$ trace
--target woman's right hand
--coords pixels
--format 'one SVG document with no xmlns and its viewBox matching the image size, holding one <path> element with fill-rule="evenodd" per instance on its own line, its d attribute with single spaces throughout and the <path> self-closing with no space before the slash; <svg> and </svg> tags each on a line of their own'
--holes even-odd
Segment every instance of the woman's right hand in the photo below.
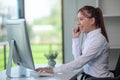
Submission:
<svg viewBox="0 0 120 80">
<path fill-rule="evenodd" d="M 53 69 L 51 68 L 42 68 L 38 67 L 40 68 L 35 69 L 35 71 L 40 72 L 45 72 L 50 73 L 54 73 Z"/>
<path fill-rule="evenodd" d="M 78 38 L 81 32 L 80 33 L 80 28 L 78 27 L 74 27 L 72 31 L 73 35 L 73 38 Z"/>
</svg>

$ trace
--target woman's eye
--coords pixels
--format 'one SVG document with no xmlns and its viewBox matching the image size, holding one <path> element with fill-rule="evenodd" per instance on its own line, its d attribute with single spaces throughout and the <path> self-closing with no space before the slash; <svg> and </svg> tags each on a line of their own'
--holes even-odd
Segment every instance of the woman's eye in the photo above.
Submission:
<svg viewBox="0 0 120 80">
<path fill-rule="evenodd" d="M 77 19 L 80 20 L 84 20 L 81 18 Z"/>
<path fill-rule="evenodd" d="M 82 21 L 83 20 L 82 16 L 81 18 L 77 18 L 78 21 Z"/>
<path fill-rule="evenodd" d="M 79 19 L 82 20 L 84 19 Z"/>
</svg>

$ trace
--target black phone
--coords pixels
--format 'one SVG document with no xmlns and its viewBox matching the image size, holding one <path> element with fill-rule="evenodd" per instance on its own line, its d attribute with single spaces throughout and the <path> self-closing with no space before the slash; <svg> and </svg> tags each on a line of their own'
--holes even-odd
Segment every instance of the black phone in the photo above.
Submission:
<svg viewBox="0 0 120 80">
<path fill-rule="evenodd" d="M 78 26 L 77 32 L 81 31 L 80 30 L 80 28 Z"/>
</svg>

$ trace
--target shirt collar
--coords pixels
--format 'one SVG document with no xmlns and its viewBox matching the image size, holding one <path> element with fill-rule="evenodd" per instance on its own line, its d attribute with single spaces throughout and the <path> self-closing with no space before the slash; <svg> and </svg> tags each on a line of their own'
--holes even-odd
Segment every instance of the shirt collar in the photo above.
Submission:
<svg viewBox="0 0 120 80">
<path fill-rule="evenodd" d="M 92 31 L 91 30 L 88 34 L 87 32 L 87 37 L 91 37 L 97 35 L 99 33 L 101 33 L 101 28 L 97 28 L 99 29 L 96 29 Z"/>
</svg>

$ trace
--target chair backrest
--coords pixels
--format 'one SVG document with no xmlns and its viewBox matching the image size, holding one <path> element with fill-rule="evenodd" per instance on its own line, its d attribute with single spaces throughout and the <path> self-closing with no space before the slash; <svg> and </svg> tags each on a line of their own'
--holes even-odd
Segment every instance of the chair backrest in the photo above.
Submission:
<svg viewBox="0 0 120 80">
<path fill-rule="evenodd" d="M 120 53 L 119 56 L 115 69 L 115 75 L 114 73 L 115 77 L 116 77 L 120 76 Z"/>
</svg>

